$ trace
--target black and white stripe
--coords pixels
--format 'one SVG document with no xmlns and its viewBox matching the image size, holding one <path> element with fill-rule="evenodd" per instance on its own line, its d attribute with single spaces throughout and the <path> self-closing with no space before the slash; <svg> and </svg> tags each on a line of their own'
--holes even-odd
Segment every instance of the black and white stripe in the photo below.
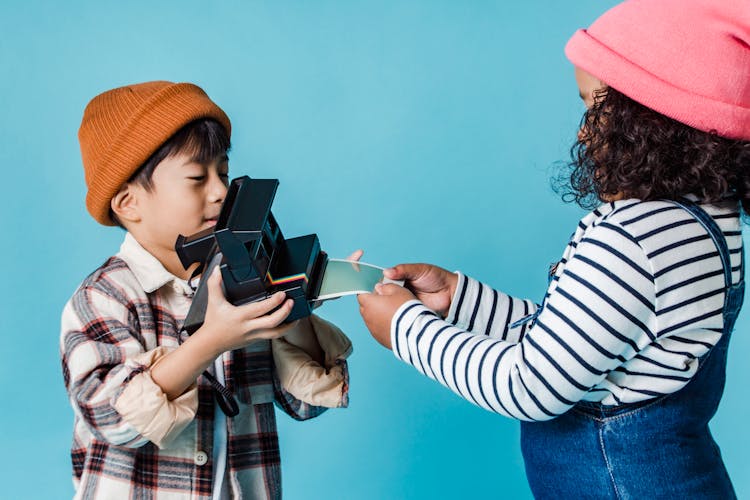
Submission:
<svg viewBox="0 0 750 500">
<path fill-rule="evenodd" d="M 526 420 L 545 420 L 563 413 L 580 400 L 598 401 L 610 405 L 641 401 L 677 391 L 688 382 L 697 369 L 697 360 L 719 340 L 723 326 L 724 280 L 721 261 L 712 239 L 690 213 L 670 203 L 623 200 L 604 205 L 581 220 L 569 243 L 540 306 L 531 301 L 514 298 L 461 274 L 453 303 L 445 321 L 416 300 L 405 304 L 397 313 L 392 324 L 394 354 L 468 400 L 491 411 Z M 738 209 L 734 204 L 702 207 L 714 218 L 726 236 L 730 251 L 733 283 L 739 282 L 742 243 Z M 511 326 L 540 308 L 539 314 L 533 322 Z"/>
</svg>

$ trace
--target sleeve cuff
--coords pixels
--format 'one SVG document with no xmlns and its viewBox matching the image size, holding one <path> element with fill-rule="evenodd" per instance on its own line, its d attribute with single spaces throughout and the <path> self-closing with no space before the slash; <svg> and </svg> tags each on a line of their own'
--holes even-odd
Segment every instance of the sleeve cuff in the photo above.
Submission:
<svg viewBox="0 0 750 500">
<path fill-rule="evenodd" d="M 324 366 L 313 360 L 308 353 L 281 338 L 272 340 L 272 348 L 276 370 L 282 388 L 296 398 L 311 405 L 331 408 L 346 407 L 348 403 L 349 374 L 346 359 L 352 352 L 352 343 L 339 328 L 323 319 L 312 314 L 309 322 L 305 322 L 310 328 L 310 334 L 315 336 L 325 356 Z"/>
<path fill-rule="evenodd" d="M 123 419 L 135 428 L 141 435 L 162 449 L 167 445 L 185 429 L 194 418 L 198 407 L 198 392 L 195 383 L 187 391 L 177 398 L 169 400 L 159 385 L 154 382 L 148 370 L 157 364 L 169 351 L 164 347 L 159 347 L 137 357 L 132 361 L 148 369 L 136 375 L 131 379 L 117 398 L 113 405 Z"/>
</svg>

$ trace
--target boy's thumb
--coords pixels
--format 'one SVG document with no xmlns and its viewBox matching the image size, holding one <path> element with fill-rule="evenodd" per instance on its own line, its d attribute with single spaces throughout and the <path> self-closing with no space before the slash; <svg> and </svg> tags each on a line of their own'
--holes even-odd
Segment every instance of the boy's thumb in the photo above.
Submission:
<svg viewBox="0 0 750 500">
<path fill-rule="evenodd" d="M 223 292 L 221 284 L 222 282 L 222 278 L 220 270 L 216 266 L 208 277 L 207 285 L 208 295 L 209 300 L 215 300 L 223 298 Z"/>
</svg>

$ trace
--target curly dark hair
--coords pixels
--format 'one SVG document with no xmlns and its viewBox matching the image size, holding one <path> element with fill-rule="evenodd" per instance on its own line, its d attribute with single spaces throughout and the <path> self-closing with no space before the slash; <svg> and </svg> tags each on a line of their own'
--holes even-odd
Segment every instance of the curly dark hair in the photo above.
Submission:
<svg viewBox="0 0 750 500">
<path fill-rule="evenodd" d="M 595 92 L 593 105 L 583 115 L 578 139 L 570 150 L 571 160 L 553 181 L 553 186 L 566 202 L 575 202 L 583 208 L 592 209 L 611 198 L 622 196 L 644 200 L 677 199 L 687 194 L 694 194 L 704 203 L 715 203 L 728 197 L 739 199 L 745 214 L 750 213 L 750 141 L 723 138 L 714 132 L 703 132 L 676 121 L 640 104 L 613 88 L 605 88 Z"/>
</svg>

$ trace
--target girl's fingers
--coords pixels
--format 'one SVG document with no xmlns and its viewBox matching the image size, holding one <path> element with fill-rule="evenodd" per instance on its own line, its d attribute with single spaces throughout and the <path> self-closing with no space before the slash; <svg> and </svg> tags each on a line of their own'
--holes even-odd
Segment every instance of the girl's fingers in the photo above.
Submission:
<svg viewBox="0 0 750 500">
<path fill-rule="evenodd" d="M 384 284 L 380 283 L 376 285 L 376 293 L 379 295 L 393 295 L 403 290 L 403 287 L 393 284 Z"/>
<path fill-rule="evenodd" d="M 389 279 L 400 280 L 413 281 L 424 275 L 428 271 L 430 266 L 426 264 L 417 263 L 417 264 L 403 263 L 385 270 L 385 274 Z"/>
<path fill-rule="evenodd" d="M 400 279 L 400 275 L 396 267 L 392 268 L 388 268 L 384 269 L 383 273 L 385 277 L 389 279 L 396 280 Z"/>
</svg>

